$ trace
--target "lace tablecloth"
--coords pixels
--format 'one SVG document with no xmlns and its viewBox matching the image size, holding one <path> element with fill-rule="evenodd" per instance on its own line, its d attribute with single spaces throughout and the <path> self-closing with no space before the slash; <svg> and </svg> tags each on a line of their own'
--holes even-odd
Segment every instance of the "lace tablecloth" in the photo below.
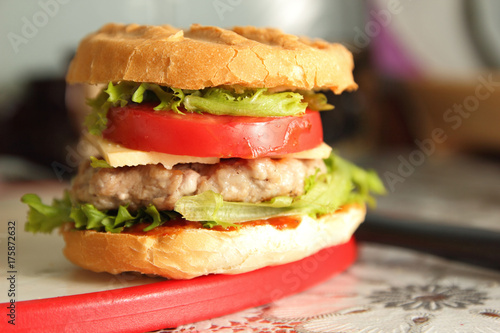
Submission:
<svg viewBox="0 0 500 333">
<path fill-rule="evenodd" d="M 167 329 L 159 332 L 280 332 L 284 333 L 301 332 L 328 332 L 343 333 L 360 332 L 373 333 L 426 332 L 447 333 L 500 332 L 500 272 L 480 268 L 446 260 L 420 253 L 388 246 L 367 244 L 360 244 L 360 259 L 345 272 L 305 292 L 265 305 L 222 317 L 186 325 L 173 329 Z"/>
</svg>

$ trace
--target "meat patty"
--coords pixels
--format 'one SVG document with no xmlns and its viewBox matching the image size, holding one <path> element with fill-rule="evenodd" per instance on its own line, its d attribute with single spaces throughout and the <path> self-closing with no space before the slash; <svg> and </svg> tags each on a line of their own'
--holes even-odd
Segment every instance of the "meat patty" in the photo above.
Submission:
<svg viewBox="0 0 500 333">
<path fill-rule="evenodd" d="M 315 160 L 283 159 L 260 158 L 251 160 L 237 159 L 226 159 L 217 164 L 201 164 L 197 163 L 176 165 L 170 170 L 164 168 L 161 164 L 130 167 L 110 168 L 92 168 L 89 163 L 82 164 L 72 184 L 72 197 L 79 202 L 92 204 L 99 209 L 116 209 L 120 205 L 128 205 L 132 211 L 153 203 L 159 210 L 172 210 L 177 200 L 184 196 L 199 194 L 205 191 L 211 190 L 222 195 L 226 201 L 243 202 L 262 202 L 277 196 L 297 196 L 303 194 L 304 182 L 306 177 L 315 173 L 318 168 L 322 173 L 326 169 L 322 159 Z"/>
</svg>

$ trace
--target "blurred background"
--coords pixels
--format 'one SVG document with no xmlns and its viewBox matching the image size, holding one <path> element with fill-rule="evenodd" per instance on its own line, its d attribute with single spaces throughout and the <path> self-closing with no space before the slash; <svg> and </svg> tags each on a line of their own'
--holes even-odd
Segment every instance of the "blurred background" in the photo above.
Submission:
<svg viewBox="0 0 500 333">
<path fill-rule="evenodd" d="M 359 91 L 338 96 L 328 95 L 335 107 L 334 111 L 323 113 L 325 141 L 345 155 L 377 169 L 388 190 L 388 195 L 379 200 L 378 209 L 369 215 L 373 225 L 390 221 L 392 227 L 404 220 L 406 225 L 459 227 L 500 232 L 500 20 L 500 2 L 493 0 L 419 0 L 352 0 L 348 1 L 316 0 L 116 0 L 100 1 L 50 0 L 28 1 L 4 0 L 0 3 L 0 106 L 0 180 L 5 183 L 44 179 L 68 181 L 75 172 L 79 156 L 76 146 L 79 134 L 78 121 L 66 103 L 65 71 L 81 38 L 108 22 L 167 24 L 187 28 L 192 23 L 230 27 L 236 25 L 274 26 L 292 34 L 305 35 L 342 43 L 353 51 L 356 65 L 355 77 L 360 87 Z M 366 229 L 365 237 L 370 237 L 370 230 Z"/>
</svg>

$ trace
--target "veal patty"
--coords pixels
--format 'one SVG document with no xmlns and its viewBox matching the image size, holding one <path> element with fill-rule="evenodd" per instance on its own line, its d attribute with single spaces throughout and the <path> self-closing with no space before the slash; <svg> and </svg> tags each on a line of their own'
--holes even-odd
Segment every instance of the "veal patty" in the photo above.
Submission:
<svg viewBox="0 0 500 333">
<path fill-rule="evenodd" d="M 260 158 L 251 160 L 237 159 L 226 159 L 217 164 L 201 164 L 197 163 L 176 165 L 170 170 L 164 168 L 161 164 L 114 168 L 93 168 L 87 162 L 81 166 L 72 186 L 72 196 L 75 201 L 93 204 L 97 209 L 116 209 L 120 205 L 128 205 L 129 209 L 133 210 L 153 204 L 160 210 L 172 210 L 177 200 L 183 196 L 194 195 L 210 190 L 221 194 L 226 201 L 243 202 L 262 202 L 277 196 L 297 196 L 302 194 L 304 190 L 304 182 L 307 176 L 314 174 L 318 170 L 325 173 L 325 165 L 321 159 L 313 160 L 302 160 L 289 158 L 283 159 Z"/>
</svg>

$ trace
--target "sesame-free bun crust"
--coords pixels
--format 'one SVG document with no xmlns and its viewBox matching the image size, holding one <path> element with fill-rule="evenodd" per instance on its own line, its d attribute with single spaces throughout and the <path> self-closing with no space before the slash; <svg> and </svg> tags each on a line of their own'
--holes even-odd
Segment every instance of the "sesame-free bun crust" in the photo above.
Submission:
<svg viewBox="0 0 500 333">
<path fill-rule="evenodd" d="M 353 61 L 352 54 L 342 45 L 285 34 L 278 29 L 249 27 L 236 27 L 230 30 L 210 26 L 192 25 L 189 30 L 181 30 L 168 25 L 156 26 L 148 26 L 133 24 L 127 25 L 111 23 L 83 39 L 70 66 L 66 79 L 68 83 L 79 83 L 96 84 L 123 81 L 145 82 L 184 89 L 201 89 L 207 87 L 229 85 L 255 88 L 259 87 L 282 89 L 330 89 L 336 93 L 358 88 L 352 77 Z"/>
<path fill-rule="evenodd" d="M 90 230 L 80 231 L 71 229 L 70 223 L 65 226 L 62 231 L 66 244 L 64 255 L 75 264 L 91 271 L 116 274 L 129 271 L 161 276 L 173 279 L 187 279 L 209 274 L 235 274 L 247 272 L 267 266 L 283 264 L 299 260 L 315 253 L 324 248 L 344 243 L 348 241 L 365 216 L 365 207 L 361 205 L 350 205 L 334 213 L 315 219 L 308 216 L 297 217 L 301 221 L 297 227 L 280 229 L 268 224 L 245 227 L 230 231 L 219 231 L 201 228 L 189 228 L 151 235 L 141 235 L 126 233 L 97 232 Z"/>
</svg>

